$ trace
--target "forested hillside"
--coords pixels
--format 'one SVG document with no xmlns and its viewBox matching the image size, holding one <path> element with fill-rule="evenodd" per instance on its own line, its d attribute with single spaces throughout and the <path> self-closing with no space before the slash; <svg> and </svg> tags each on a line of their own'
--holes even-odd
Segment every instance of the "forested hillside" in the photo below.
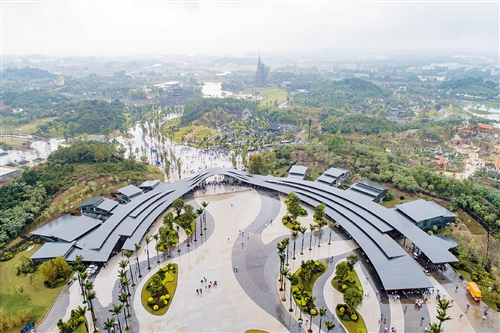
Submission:
<svg viewBox="0 0 500 333">
<path fill-rule="evenodd" d="M 250 111 L 256 110 L 257 106 L 257 102 L 248 101 L 243 99 L 227 98 L 205 98 L 190 102 L 188 102 L 184 108 L 184 112 L 181 121 L 181 125 L 186 125 L 202 117 L 206 113 L 210 112 L 218 108 L 222 108 L 227 110 L 231 114 L 235 114 L 240 113 L 246 109 Z"/>
<path fill-rule="evenodd" d="M 332 81 L 323 79 L 312 81 L 309 88 L 301 88 L 309 91 L 306 93 L 296 93 L 293 98 L 294 103 L 302 105 L 316 107 L 327 106 L 339 108 L 345 106 L 345 104 L 356 105 L 362 103 L 368 103 L 371 99 L 380 98 L 385 98 L 391 94 L 377 85 L 368 81 L 354 78 L 337 81 Z"/>
</svg>

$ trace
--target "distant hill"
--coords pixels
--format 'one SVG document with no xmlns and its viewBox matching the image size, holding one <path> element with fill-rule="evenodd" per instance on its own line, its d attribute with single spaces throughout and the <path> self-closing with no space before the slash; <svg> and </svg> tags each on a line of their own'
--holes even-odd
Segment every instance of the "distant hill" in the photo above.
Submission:
<svg viewBox="0 0 500 333">
<path fill-rule="evenodd" d="M 454 93 L 459 94 L 471 94 L 478 95 L 491 98 L 497 96 L 499 93 L 499 85 L 493 81 L 484 79 L 479 77 L 468 77 L 463 79 L 453 79 L 441 83 L 440 86 L 441 89 L 451 89 Z"/>
<path fill-rule="evenodd" d="M 37 68 L 24 67 L 26 68 L 8 68 L 4 70 L 2 74 L 4 79 L 7 78 L 15 78 L 36 79 L 56 79 L 58 76 L 45 70 L 41 70 Z"/>
</svg>

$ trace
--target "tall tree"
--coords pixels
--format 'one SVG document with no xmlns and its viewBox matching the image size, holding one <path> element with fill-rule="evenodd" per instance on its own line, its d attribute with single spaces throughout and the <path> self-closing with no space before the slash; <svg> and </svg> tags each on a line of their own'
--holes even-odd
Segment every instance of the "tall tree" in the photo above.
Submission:
<svg viewBox="0 0 500 333">
<path fill-rule="evenodd" d="M 117 320 L 120 332 L 121 333 L 122 333 L 121 323 L 119 319 L 119 315 L 123 309 L 123 304 L 118 305 L 114 304 L 112 304 L 112 309 L 107 310 L 112 313 L 116 316 L 116 320 Z"/>
<path fill-rule="evenodd" d="M 158 241 L 160 237 L 161 236 L 157 233 L 152 236 L 155 241 L 155 248 L 157 255 L 157 264 L 161 263 L 160 262 L 158 248 Z"/>
<path fill-rule="evenodd" d="M 149 251 L 149 243 L 151 242 L 152 238 L 151 236 L 147 235 L 145 237 L 146 247 L 147 257 L 148 265 L 147 269 L 150 270 L 151 268 L 150 264 Z"/>
<path fill-rule="evenodd" d="M 302 239 L 301 250 L 300 254 L 303 255 L 304 242 L 305 234 L 306 230 L 307 232 L 307 227 L 303 227 L 301 226 L 299 230 L 302 235 Z"/>
<path fill-rule="evenodd" d="M 139 254 L 141 245 L 140 243 L 135 243 L 136 258 L 137 262 L 137 266 L 139 273 L 138 277 L 141 278 L 142 276 L 140 268 Z"/>
</svg>

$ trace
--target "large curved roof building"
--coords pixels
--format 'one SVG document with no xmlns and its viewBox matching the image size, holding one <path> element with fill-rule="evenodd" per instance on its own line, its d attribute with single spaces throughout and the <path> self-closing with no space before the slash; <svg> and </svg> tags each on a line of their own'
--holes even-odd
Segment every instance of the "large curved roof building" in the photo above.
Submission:
<svg viewBox="0 0 500 333">
<path fill-rule="evenodd" d="M 193 191 L 208 178 L 217 175 L 222 175 L 236 183 L 264 190 L 270 190 L 286 194 L 294 191 L 304 203 L 313 207 L 325 202 L 327 216 L 334 221 L 351 237 L 356 241 L 375 269 L 382 285 L 387 290 L 396 290 L 432 287 L 432 284 L 412 255 L 413 250 L 408 253 L 395 239 L 401 238 L 410 240 L 418 249 L 418 253 L 430 263 L 437 264 L 459 261 L 448 251 L 450 245 L 439 238 L 428 234 L 419 227 L 413 216 L 420 217 L 419 206 L 429 202 L 422 200 L 413 202 L 411 206 L 388 209 L 375 202 L 380 190 L 375 184 L 368 182 L 363 183 L 359 186 L 353 186 L 348 190 L 341 190 L 323 181 L 312 182 L 303 179 L 303 169 L 292 173 L 286 178 L 256 175 L 228 168 L 214 168 L 204 170 L 193 176 L 170 184 L 158 182 L 143 184 L 138 187 L 128 186 L 118 191 L 118 195 L 122 204 L 112 204 L 99 198 L 90 202 L 97 211 L 111 209 L 105 213 L 109 217 L 104 221 L 83 216 L 60 218 L 32 232 L 32 234 L 49 241 L 36 253 L 32 257 L 35 261 L 62 255 L 70 262 L 78 255 L 82 255 L 88 262 L 106 262 L 113 254 L 122 250 L 135 250 L 134 243 L 139 243 L 151 225 L 162 213 L 166 211 L 175 199 Z M 435 208 L 433 217 L 426 213 L 425 218 L 452 217 L 452 213 L 439 206 L 442 209 Z"/>
</svg>

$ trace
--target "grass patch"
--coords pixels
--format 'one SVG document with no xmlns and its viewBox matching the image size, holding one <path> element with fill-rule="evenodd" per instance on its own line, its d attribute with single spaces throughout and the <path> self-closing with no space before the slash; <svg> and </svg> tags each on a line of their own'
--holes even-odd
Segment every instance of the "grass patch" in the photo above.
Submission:
<svg viewBox="0 0 500 333">
<path fill-rule="evenodd" d="M 469 108 L 468 111 L 475 114 L 482 115 L 491 115 L 491 112 L 483 110 L 476 109 L 472 108 Z"/>
<path fill-rule="evenodd" d="M 382 200 L 381 205 L 387 208 L 394 208 L 396 205 L 401 204 L 403 203 L 412 201 L 413 200 L 405 199 L 401 200 L 400 198 L 396 198 L 396 196 L 393 200 L 387 201 L 383 201 Z"/>
<path fill-rule="evenodd" d="M 22 146 L 24 142 L 25 144 L 25 145 L 29 147 L 32 142 L 33 141 L 12 137 L 14 138 L 8 137 L 2 137 L 1 139 L 0 137 L 0 142 L 3 142 L 13 147 L 14 148 L 17 146 Z"/>
<path fill-rule="evenodd" d="M 363 294 L 363 289 L 360 281 L 355 271 L 353 270 L 354 271 L 349 271 L 346 281 L 340 281 L 334 277 L 331 282 L 332 286 L 338 291 L 343 293 L 344 290 L 342 290 L 342 284 L 348 285 L 346 289 L 349 288 L 354 288 L 360 290 Z"/>
<path fill-rule="evenodd" d="M 177 285 L 178 279 L 178 264 L 169 264 L 161 268 L 145 283 L 141 293 L 141 298 L 142 304 L 147 311 L 152 314 L 159 316 L 163 315 L 167 312 L 169 307 L 173 300 L 175 293 Z M 151 292 L 148 288 L 155 275 L 159 275 L 162 281 L 165 288 L 170 296 L 168 299 L 168 303 L 164 306 L 155 311 L 148 303 L 148 299 L 153 296 Z M 168 278 L 166 274 L 169 274 Z"/>
<path fill-rule="evenodd" d="M 251 94 L 253 89 L 254 95 L 257 93 L 261 96 L 267 97 L 259 102 L 259 106 L 274 105 L 276 100 L 278 105 L 279 105 L 287 101 L 287 97 L 288 95 L 286 91 L 277 87 L 265 87 L 263 88 L 251 88 L 245 89 L 244 93 Z"/>
<path fill-rule="evenodd" d="M 367 332 L 366 325 L 362 317 L 359 313 L 356 312 L 357 317 L 357 321 L 353 321 L 347 314 L 339 312 L 339 308 L 343 306 L 339 304 L 336 309 L 336 313 L 338 317 L 344 326 L 345 326 L 349 333 L 365 333 Z M 343 307 L 346 308 L 346 306 Z"/>
<path fill-rule="evenodd" d="M 45 288 L 42 275 L 36 272 L 32 276 L 30 284 L 30 276 L 15 276 L 15 265 L 21 261 L 21 256 L 29 257 L 35 253 L 42 245 L 36 244 L 30 251 L 23 251 L 18 253 L 9 261 L 0 262 L 0 274 L 1 278 L 0 289 L 0 306 L 8 316 L 16 316 L 19 311 L 23 309 L 31 310 L 32 320 L 37 323 L 47 312 L 64 285 L 54 288 Z M 22 294 L 15 288 L 20 285 L 24 286 L 24 290 Z M 19 327 L 13 327 L 10 331 L 17 331 L 17 328 L 21 329 L 26 323 L 22 323 Z"/>
<path fill-rule="evenodd" d="M 472 281 L 471 276 L 472 275 L 468 272 L 463 270 L 457 269 L 456 271 L 466 279 L 464 280 L 471 281 Z"/>
<path fill-rule="evenodd" d="M 480 224 L 475 220 L 471 218 L 469 218 L 465 220 L 465 224 L 473 236 L 474 235 L 486 235 L 487 233 L 483 226 Z"/>
</svg>

